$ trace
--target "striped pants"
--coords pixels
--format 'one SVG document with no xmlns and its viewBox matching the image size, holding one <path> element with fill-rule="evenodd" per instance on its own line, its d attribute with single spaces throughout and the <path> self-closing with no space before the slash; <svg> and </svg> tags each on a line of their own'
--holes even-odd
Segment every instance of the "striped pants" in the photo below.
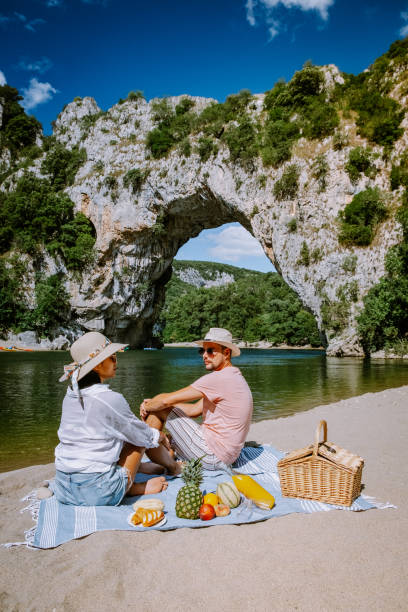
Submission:
<svg viewBox="0 0 408 612">
<path fill-rule="evenodd" d="M 202 457 L 202 464 L 204 469 L 211 470 L 228 470 L 228 466 L 220 460 L 209 448 L 203 436 L 200 426 L 191 418 L 185 415 L 180 408 L 174 407 L 169 414 L 166 423 L 166 428 L 172 436 L 172 445 L 178 457 L 183 460 L 188 460 Z"/>
</svg>

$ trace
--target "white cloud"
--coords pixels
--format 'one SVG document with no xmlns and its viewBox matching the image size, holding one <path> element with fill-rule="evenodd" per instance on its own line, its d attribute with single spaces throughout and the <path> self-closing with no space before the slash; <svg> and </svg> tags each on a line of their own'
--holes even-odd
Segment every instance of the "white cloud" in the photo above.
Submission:
<svg viewBox="0 0 408 612">
<path fill-rule="evenodd" d="M 21 59 L 17 67 L 22 70 L 37 72 L 42 74 L 49 70 L 53 65 L 52 61 L 48 57 L 43 57 L 36 61 L 32 61 Z"/>
<path fill-rule="evenodd" d="M 408 11 L 406 12 L 401 12 L 401 17 L 405 23 L 405 25 L 400 28 L 399 34 L 404 37 L 407 36 L 408 36 Z"/>
<path fill-rule="evenodd" d="M 273 40 L 272 39 L 279 34 L 280 28 L 280 22 L 272 19 L 273 20 L 268 21 L 269 40 Z"/>
<path fill-rule="evenodd" d="M 37 31 L 36 30 L 35 28 L 38 24 L 39 25 L 46 23 L 47 22 L 43 19 L 41 18 L 37 18 L 33 20 L 30 20 L 32 21 L 26 23 L 24 27 L 29 30 L 33 32 Z"/>
<path fill-rule="evenodd" d="M 265 22 L 268 27 L 270 41 L 277 36 L 282 29 L 281 23 L 274 18 L 276 8 L 282 7 L 288 9 L 298 9 L 304 11 L 316 11 L 325 22 L 328 18 L 328 10 L 335 2 L 335 0 L 247 0 L 245 7 L 247 20 L 251 26 L 255 26 L 257 22 L 256 19 L 256 12 L 259 19 Z"/>
<path fill-rule="evenodd" d="M 26 89 L 22 88 L 22 92 L 24 96 L 23 105 L 26 110 L 34 108 L 40 104 L 47 102 L 52 99 L 53 95 L 57 93 L 57 90 L 48 83 L 43 83 L 39 82 L 35 77 L 30 80 L 30 86 Z"/>
<path fill-rule="evenodd" d="M 265 255 L 260 244 L 249 232 L 239 225 L 232 225 L 218 232 L 211 233 L 205 238 L 214 244 L 209 248 L 208 253 L 217 260 L 234 262 L 238 261 L 240 257 L 264 257 Z"/>
<path fill-rule="evenodd" d="M 0 69 L 0 86 L 3 86 L 7 83 L 6 78 L 3 72 Z"/>
<path fill-rule="evenodd" d="M 21 24 L 25 28 L 33 32 L 37 31 L 36 30 L 36 26 L 47 22 L 41 18 L 36 18 L 28 21 L 27 17 L 23 14 L 15 11 L 11 16 L 7 16 L 0 14 L 0 25 L 6 26 L 6 24 L 16 22 Z"/>
<path fill-rule="evenodd" d="M 254 9 L 256 4 L 256 0 L 247 0 L 247 2 L 245 6 L 247 10 L 247 19 L 251 26 L 255 26 L 256 22 L 255 18 Z"/>
</svg>

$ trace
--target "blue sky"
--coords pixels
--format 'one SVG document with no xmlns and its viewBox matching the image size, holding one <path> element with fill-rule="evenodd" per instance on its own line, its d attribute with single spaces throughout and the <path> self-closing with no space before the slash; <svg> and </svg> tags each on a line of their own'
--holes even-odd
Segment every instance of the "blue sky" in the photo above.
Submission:
<svg viewBox="0 0 408 612">
<path fill-rule="evenodd" d="M 227 95 L 246 88 L 255 93 L 267 91 L 281 77 L 288 79 L 309 59 L 318 65 L 334 63 L 343 71 L 357 74 L 363 70 L 396 39 L 408 35 L 408 0 L 151 0 L 147 3 L 136 0 L 2 0 L 0 4 L 0 84 L 7 83 L 21 91 L 26 109 L 40 120 L 46 133 L 50 133 L 50 123 L 75 96 L 93 96 L 102 109 L 107 109 L 133 90 L 142 90 L 147 98 L 184 94 L 199 95 L 223 101 Z M 230 263 L 259 269 L 267 260 L 254 254 L 245 261 L 238 257 L 238 248 L 232 249 Z M 205 242 L 210 250 L 224 228 L 210 231 Z M 231 231 L 221 238 L 237 243 L 237 232 Z M 193 258 L 189 246 L 185 246 L 186 257 Z M 202 245 L 198 251 L 203 256 Z"/>
</svg>

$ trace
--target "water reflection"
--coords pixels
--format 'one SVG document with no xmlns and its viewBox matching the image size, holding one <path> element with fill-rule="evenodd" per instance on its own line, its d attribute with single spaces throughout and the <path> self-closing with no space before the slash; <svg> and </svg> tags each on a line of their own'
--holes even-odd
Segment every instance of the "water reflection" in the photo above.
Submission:
<svg viewBox="0 0 408 612">
<path fill-rule="evenodd" d="M 234 362 L 242 371 L 252 390 L 254 398 L 254 420 L 277 418 L 360 394 L 408 384 L 408 365 L 399 360 L 379 360 L 373 361 L 351 358 L 327 358 L 322 351 L 305 351 L 245 350 Z M 66 384 L 57 382 L 64 365 L 70 361 L 70 354 L 62 352 L 38 353 L 0 353 L 0 471 L 8 470 L 53 460 L 53 450 L 57 441 L 57 431 Z M 168 349 L 160 351 L 132 351 L 120 355 L 118 374 L 111 387 L 124 394 L 135 413 L 142 399 L 163 391 L 171 391 L 188 385 L 206 372 L 195 349 Z"/>
</svg>

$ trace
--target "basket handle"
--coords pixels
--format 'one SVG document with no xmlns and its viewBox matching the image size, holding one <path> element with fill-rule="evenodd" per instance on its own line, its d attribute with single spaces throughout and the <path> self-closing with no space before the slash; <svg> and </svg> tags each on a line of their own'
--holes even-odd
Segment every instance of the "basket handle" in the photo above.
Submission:
<svg viewBox="0 0 408 612">
<path fill-rule="evenodd" d="M 318 454 L 319 441 L 321 428 L 323 427 L 323 437 L 324 439 L 322 441 L 323 443 L 327 441 L 327 423 L 325 420 L 321 420 L 315 431 L 315 437 L 313 451 L 313 455 L 317 456 Z"/>
</svg>

